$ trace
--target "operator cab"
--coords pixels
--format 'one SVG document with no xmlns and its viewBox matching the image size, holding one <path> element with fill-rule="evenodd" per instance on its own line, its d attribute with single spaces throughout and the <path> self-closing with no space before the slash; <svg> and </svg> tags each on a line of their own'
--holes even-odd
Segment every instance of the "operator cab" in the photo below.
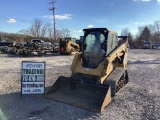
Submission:
<svg viewBox="0 0 160 120">
<path fill-rule="evenodd" d="M 103 60 L 104 60 L 105 54 L 106 56 L 107 48 L 108 31 L 106 28 L 93 28 L 91 29 L 86 29 L 82 30 L 84 31 L 83 48 L 82 53 L 82 57 L 83 65 L 81 66 L 88 68 L 93 68 L 93 69 L 97 68 L 98 64 Z"/>
</svg>

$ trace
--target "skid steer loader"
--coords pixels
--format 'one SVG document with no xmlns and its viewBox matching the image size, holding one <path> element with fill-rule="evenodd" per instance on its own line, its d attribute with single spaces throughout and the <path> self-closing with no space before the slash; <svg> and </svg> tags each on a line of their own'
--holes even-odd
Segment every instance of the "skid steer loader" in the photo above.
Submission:
<svg viewBox="0 0 160 120">
<path fill-rule="evenodd" d="M 59 46 L 60 49 L 60 54 L 75 54 L 79 52 L 80 51 L 80 47 L 79 46 L 76 42 L 76 38 L 66 37 L 68 38 L 61 38 L 60 41 L 60 45 L 59 43 L 60 47 Z"/>
<path fill-rule="evenodd" d="M 127 68 L 127 59 L 128 47 L 127 36 L 119 36 L 116 32 L 108 30 L 107 28 L 93 28 L 89 29 L 84 29 L 84 37 L 82 45 L 82 52 L 75 55 L 74 59 L 71 66 L 72 75 L 69 77 L 60 76 L 46 94 L 46 97 L 50 99 L 82 108 L 88 110 L 96 112 L 102 112 L 105 107 L 110 103 L 112 98 L 128 81 L 128 76 L 126 66 Z"/>
</svg>

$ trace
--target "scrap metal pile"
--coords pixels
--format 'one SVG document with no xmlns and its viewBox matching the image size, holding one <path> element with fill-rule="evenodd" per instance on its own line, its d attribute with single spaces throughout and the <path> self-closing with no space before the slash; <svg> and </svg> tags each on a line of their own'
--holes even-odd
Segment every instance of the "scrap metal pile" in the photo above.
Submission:
<svg viewBox="0 0 160 120">
<path fill-rule="evenodd" d="M 0 49 L 3 53 L 4 52 L 20 55 L 26 55 L 24 56 L 33 55 L 40 55 L 48 53 L 58 53 L 59 51 L 59 45 L 55 44 L 51 44 L 50 42 L 43 42 L 45 41 L 34 39 L 36 40 L 31 40 L 31 42 L 26 42 L 23 44 L 19 43 L 21 44 L 17 44 L 10 46 L 5 43 L 6 44 L 2 43 Z"/>
</svg>

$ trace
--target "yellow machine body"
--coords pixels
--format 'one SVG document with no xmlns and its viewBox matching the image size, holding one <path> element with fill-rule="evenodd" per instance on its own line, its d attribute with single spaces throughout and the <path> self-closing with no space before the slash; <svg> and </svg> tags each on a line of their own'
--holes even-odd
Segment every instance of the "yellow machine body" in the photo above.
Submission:
<svg viewBox="0 0 160 120">
<path fill-rule="evenodd" d="M 78 44 L 76 44 L 76 38 L 64 38 L 60 39 L 60 54 L 74 54 L 79 52 L 80 50 L 80 48 Z"/>
<path fill-rule="evenodd" d="M 79 107 L 84 109 L 89 110 L 96 112 L 102 112 L 106 106 L 110 103 L 113 96 L 128 82 L 127 65 L 128 44 L 126 36 L 118 36 L 116 32 L 110 31 L 105 28 L 94 28 L 90 29 L 84 29 L 84 37 L 82 45 L 82 52 L 75 55 L 74 59 L 71 66 L 72 75 L 69 77 L 60 76 L 53 85 L 50 89 L 46 95 L 47 98 L 64 103 Z M 122 42 L 118 42 L 118 38 L 120 38 Z M 98 48 L 95 46 L 98 45 Z"/>
</svg>

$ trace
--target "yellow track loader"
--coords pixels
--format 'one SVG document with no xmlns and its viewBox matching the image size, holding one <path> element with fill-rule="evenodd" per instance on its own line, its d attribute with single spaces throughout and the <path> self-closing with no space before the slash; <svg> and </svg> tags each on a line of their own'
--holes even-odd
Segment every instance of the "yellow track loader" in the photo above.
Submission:
<svg viewBox="0 0 160 120">
<path fill-rule="evenodd" d="M 127 64 L 128 43 L 127 36 L 119 36 L 116 32 L 109 30 L 106 28 L 93 28 L 89 29 L 84 29 L 84 38 L 82 44 L 82 52 L 75 55 L 74 59 L 71 66 L 72 75 L 69 77 L 60 76 L 49 90 L 46 95 L 47 98 L 64 103 L 79 107 L 88 110 L 96 112 L 102 112 L 107 105 L 111 102 L 112 97 L 116 95 L 119 90 L 128 83 Z"/>
<path fill-rule="evenodd" d="M 76 44 L 76 38 L 66 37 L 68 38 L 61 38 L 60 41 L 60 45 L 59 43 L 60 47 L 60 54 L 75 54 L 79 52 L 80 50 L 80 48 L 78 44 Z"/>
</svg>

